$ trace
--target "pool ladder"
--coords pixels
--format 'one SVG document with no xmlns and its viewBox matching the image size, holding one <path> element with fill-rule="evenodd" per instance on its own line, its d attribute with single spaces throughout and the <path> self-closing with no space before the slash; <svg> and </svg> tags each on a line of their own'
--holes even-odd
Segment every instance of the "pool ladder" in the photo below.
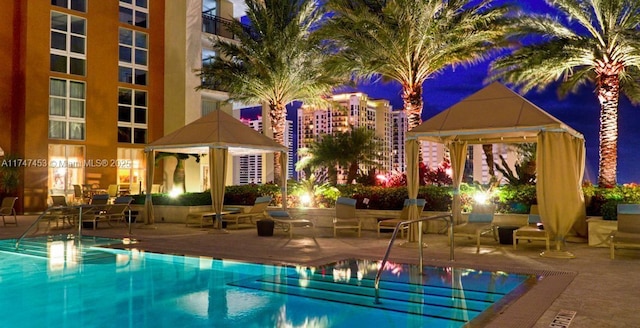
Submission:
<svg viewBox="0 0 640 328">
<path fill-rule="evenodd" d="M 447 223 L 447 227 L 450 240 L 449 239 L 450 249 L 450 261 L 454 261 L 454 247 L 453 224 L 453 216 L 450 214 L 445 214 L 439 215 L 418 218 L 418 219 L 399 222 L 396 226 L 394 230 L 385 254 L 376 275 L 374 283 L 375 293 L 375 297 L 374 304 L 380 304 L 379 295 L 379 284 L 381 275 L 388 260 L 389 255 L 394 242 L 400 229 L 407 225 L 417 223 L 419 233 L 418 237 L 419 263 L 419 273 L 423 274 L 423 244 L 422 239 L 423 235 L 422 224 L 424 221 L 428 221 L 440 219 L 444 219 Z"/>
</svg>

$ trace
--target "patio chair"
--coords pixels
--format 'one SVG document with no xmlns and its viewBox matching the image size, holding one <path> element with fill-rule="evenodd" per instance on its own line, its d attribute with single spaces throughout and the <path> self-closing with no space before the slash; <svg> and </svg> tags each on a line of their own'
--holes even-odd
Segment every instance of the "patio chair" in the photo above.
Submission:
<svg viewBox="0 0 640 328">
<path fill-rule="evenodd" d="M 623 247 L 640 247 L 640 204 L 618 204 L 617 209 L 617 220 L 618 226 L 617 230 L 610 233 L 610 258 L 614 260 L 616 247 L 620 248 Z"/>
<path fill-rule="evenodd" d="M 266 213 L 269 215 L 270 219 L 274 221 L 276 227 L 282 228 L 284 232 L 289 232 L 289 238 L 291 239 L 293 235 L 293 227 L 311 227 L 315 238 L 315 228 L 314 224 L 311 220 L 300 218 L 295 218 L 290 215 L 288 211 L 270 211 Z"/>
<path fill-rule="evenodd" d="M 467 222 L 453 227 L 453 231 L 454 237 L 458 236 L 462 236 L 476 239 L 476 253 L 479 253 L 481 236 L 491 233 L 496 241 L 497 239 L 496 230 L 494 224 L 493 225 L 494 214 L 496 207 L 494 203 L 489 205 L 475 205 L 468 217 L 468 221 Z"/>
<path fill-rule="evenodd" d="M 342 229 L 356 229 L 359 238 L 361 235 L 361 221 L 356 215 L 356 200 L 351 198 L 344 197 L 340 197 L 336 200 L 336 204 L 335 206 L 336 212 L 335 216 L 333 220 L 333 227 L 334 237 L 338 236 L 337 235 L 337 230 Z"/>
<path fill-rule="evenodd" d="M 83 190 L 81 185 L 74 184 L 73 187 L 74 191 L 73 198 L 74 196 L 74 201 L 77 202 L 84 203 L 84 195 Z"/>
<path fill-rule="evenodd" d="M 254 205 L 244 211 L 245 212 L 224 215 L 221 220 L 228 223 L 234 223 L 234 228 L 237 230 L 241 221 L 248 221 L 251 225 L 255 224 L 255 220 L 260 219 L 266 217 L 265 212 L 272 199 L 270 196 L 263 196 L 261 197 L 257 197 L 254 203 Z"/>
<path fill-rule="evenodd" d="M 546 250 L 549 251 L 550 249 L 550 235 L 548 230 L 544 230 L 538 209 L 538 205 L 531 205 L 530 212 L 528 219 L 528 225 L 517 229 L 513 231 L 513 249 L 516 250 L 517 248 L 517 243 L 519 239 L 527 240 L 530 242 L 533 240 L 538 240 L 545 241 L 546 245 Z"/>
<path fill-rule="evenodd" d="M 387 219 L 381 219 L 378 223 L 378 238 L 382 230 L 394 230 L 396 226 L 399 222 L 407 221 L 409 208 L 411 204 L 409 199 L 405 199 L 399 218 Z M 417 199 L 417 205 L 419 215 L 423 211 L 426 204 L 426 199 Z M 401 238 L 404 238 L 405 234 L 404 232 L 408 230 L 408 226 L 402 226 L 400 232 L 401 230 Z"/>
<path fill-rule="evenodd" d="M 109 197 L 114 198 L 118 196 L 120 190 L 119 185 L 115 184 L 112 184 L 108 186 L 107 193 Z"/>
<path fill-rule="evenodd" d="M 95 194 L 91 199 L 90 204 L 93 205 L 104 205 L 108 204 L 110 197 L 108 194 Z"/>
<path fill-rule="evenodd" d="M 17 219 L 16 212 L 14 207 L 18 197 L 4 197 L 0 206 L 0 214 L 2 217 L 3 222 L 3 226 L 7 226 L 7 223 L 16 225 L 17 227 Z M 5 217 L 7 216 L 13 216 L 14 218 L 13 222 L 7 222 Z"/>
</svg>

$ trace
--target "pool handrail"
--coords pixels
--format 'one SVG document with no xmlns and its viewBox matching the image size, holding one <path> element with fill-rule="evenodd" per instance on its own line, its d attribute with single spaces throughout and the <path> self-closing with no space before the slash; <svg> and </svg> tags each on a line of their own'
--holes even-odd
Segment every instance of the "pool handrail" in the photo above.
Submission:
<svg viewBox="0 0 640 328">
<path fill-rule="evenodd" d="M 38 225 L 41 219 L 47 215 L 55 211 L 59 211 L 63 207 L 57 206 L 51 206 L 44 211 L 22 234 L 17 240 L 15 244 L 15 249 L 17 250 L 21 242 L 34 227 Z M 82 237 L 82 216 L 83 210 L 93 209 L 94 208 L 99 209 L 103 209 L 110 205 L 101 205 L 81 204 L 83 205 L 69 206 L 65 207 L 68 209 L 78 209 L 78 238 Z M 128 217 L 128 231 L 130 236 L 132 233 L 131 228 L 131 224 L 132 218 L 131 209 L 130 205 L 127 205 Z"/>
<path fill-rule="evenodd" d="M 379 297 L 379 284 L 381 275 L 388 260 L 389 255 L 394 242 L 401 227 L 409 224 L 418 223 L 418 231 L 420 232 L 418 235 L 419 263 L 419 272 L 423 273 L 423 254 L 422 239 L 423 235 L 422 228 L 422 223 L 425 221 L 429 221 L 439 219 L 443 219 L 447 222 L 450 241 L 450 261 L 454 261 L 454 249 L 453 226 L 453 216 L 450 212 L 449 214 L 444 214 L 425 217 L 421 217 L 417 219 L 398 222 L 394 230 L 388 246 L 380 266 L 378 270 L 374 281 L 375 297 L 374 304 L 380 304 Z"/>
</svg>

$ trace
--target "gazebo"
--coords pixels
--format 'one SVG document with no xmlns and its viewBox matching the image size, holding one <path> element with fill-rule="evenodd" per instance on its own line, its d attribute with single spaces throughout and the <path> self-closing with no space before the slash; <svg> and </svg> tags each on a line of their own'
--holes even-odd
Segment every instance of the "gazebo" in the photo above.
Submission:
<svg viewBox="0 0 640 328">
<path fill-rule="evenodd" d="M 155 157 L 155 151 L 179 153 L 197 153 L 209 155 L 209 172 L 210 190 L 212 201 L 212 211 L 216 211 L 216 218 L 220 219 L 223 206 L 228 155 L 239 155 L 260 154 L 268 152 L 281 152 L 284 164 L 287 160 L 287 148 L 270 138 L 247 126 L 230 115 L 220 110 L 216 110 L 211 113 L 165 136 L 150 143 L 145 147 L 147 166 L 146 190 L 151 190 L 153 182 Z M 145 199 L 145 224 L 154 224 L 153 207 L 151 194 L 147 193 Z M 286 208 L 286 183 L 281 188 L 283 199 L 283 207 Z M 287 165 L 282 165 L 283 169 L 282 176 L 287 177 Z"/>
<path fill-rule="evenodd" d="M 512 143 L 528 143 L 537 142 L 537 183 L 536 192 L 541 217 L 544 225 L 555 237 L 555 249 L 540 255 L 554 257 L 574 257 L 564 249 L 565 238 L 576 221 L 585 217 L 584 197 L 581 189 L 585 163 L 585 153 L 584 138 L 581 134 L 498 82 L 494 82 L 409 131 L 406 139 L 407 177 L 409 198 L 416 199 L 419 183 L 418 178 L 419 142 L 423 140 L 442 143 L 448 147 L 450 153 L 454 191 L 452 209 L 455 224 L 461 221 L 461 207 L 459 189 L 462 179 L 468 145 L 477 144 Z M 410 242 L 416 242 L 418 230 L 410 232 Z M 410 212 L 410 219 L 416 219 L 418 215 L 417 210 Z"/>
</svg>

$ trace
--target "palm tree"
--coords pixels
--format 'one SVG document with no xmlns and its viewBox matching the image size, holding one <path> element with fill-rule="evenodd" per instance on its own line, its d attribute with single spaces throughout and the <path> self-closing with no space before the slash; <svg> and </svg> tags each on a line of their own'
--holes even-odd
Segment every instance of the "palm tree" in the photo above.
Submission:
<svg viewBox="0 0 640 328">
<path fill-rule="evenodd" d="M 195 158 L 195 162 L 199 163 L 202 155 L 198 154 L 169 153 L 167 152 L 158 152 L 155 156 L 155 162 L 157 165 L 159 161 L 167 157 L 174 157 L 176 160 L 176 166 L 173 173 L 173 189 L 180 189 L 184 193 L 186 192 L 185 173 L 185 167 L 184 163 L 190 156 Z"/>
<path fill-rule="evenodd" d="M 255 103 L 267 104 L 269 108 L 270 118 L 274 139 L 281 144 L 285 142 L 284 137 L 286 121 L 286 105 L 297 100 L 307 103 L 317 103 L 322 101 L 321 96 L 329 95 L 333 87 L 341 84 L 344 80 L 321 69 L 327 57 L 322 40 L 315 37 L 313 31 L 318 28 L 325 13 L 316 0 L 246 0 L 247 14 L 250 26 L 244 25 L 238 20 L 234 20 L 229 28 L 239 42 L 226 40 L 218 37 L 213 40 L 213 48 L 218 56 L 211 64 L 205 65 L 199 74 L 203 81 L 202 87 L 206 85 L 213 85 L 229 94 L 229 100 L 248 104 Z M 280 176 L 281 158 L 278 152 L 274 157 L 275 182 L 284 181 Z"/>
<path fill-rule="evenodd" d="M 540 91 L 556 81 L 560 81 L 558 92 L 561 97 L 576 91 L 584 84 L 594 84 L 597 97 L 601 107 L 599 141 L 600 151 L 598 184 L 603 187 L 616 185 L 617 175 L 618 102 L 621 93 L 626 95 L 632 102 L 637 103 L 640 99 L 640 86 L 638 82 L 640 63 L 640 3 L 636 0 L 602 0 L 598 1 L 572 0 L 546 0 L 564 17 L 556 18 L 533 14 L 524 14 L 520 17 L 514 37 L 524 37 L 528 43 L 492 63 L 493 77 L 514 84 L 525 93 L 533 89 Z"/>
<path fill-rule="evenodd" d="M 328 9 L 334 11 L 334 16 L 323 28 L 323 32 L 338 55 L 332 63 L 332 68 L 336 70 L 348 70 L 361 79 L 367 80 L 378 76 L 387 81 L 395 81 L 401 84 L 404 107 L 408 118 L 408 128 L 411 129 L 420 124 L 423 107 L 423 83 L 448 67 L 463 64 L 471 64 L 485 59 L 491 51 L 497 51 L 507 27 L 505 15 L 510 9 L 505 6 L 493 6 L 493 0 L 476 1 L 465 0 L 327 0 Z"/>
<path fill-rule="evenodd" d="M 329 179 L 333 185 L 337 184 L 337 179 L 338 167 L 347 168 L 348 171 L 346 181 L 350 182 L 357 178 L 359 168 L 363 166 L 375 168 L 379 166 L 380 162 L 385 159 L 382 153 L 382 141 L 376 137 L 374 132 L 364 127 L 358 127 L 345 132 L 339 132 L 333 135 L 325 135 L 320 141 L 311 143 L 306 152 L 308 156 L 303 161 L 298 163 L 297 168 L 302 169 L 309 167 L 316 168 L 323 167 L 327 168 Z"/>
</svg>

